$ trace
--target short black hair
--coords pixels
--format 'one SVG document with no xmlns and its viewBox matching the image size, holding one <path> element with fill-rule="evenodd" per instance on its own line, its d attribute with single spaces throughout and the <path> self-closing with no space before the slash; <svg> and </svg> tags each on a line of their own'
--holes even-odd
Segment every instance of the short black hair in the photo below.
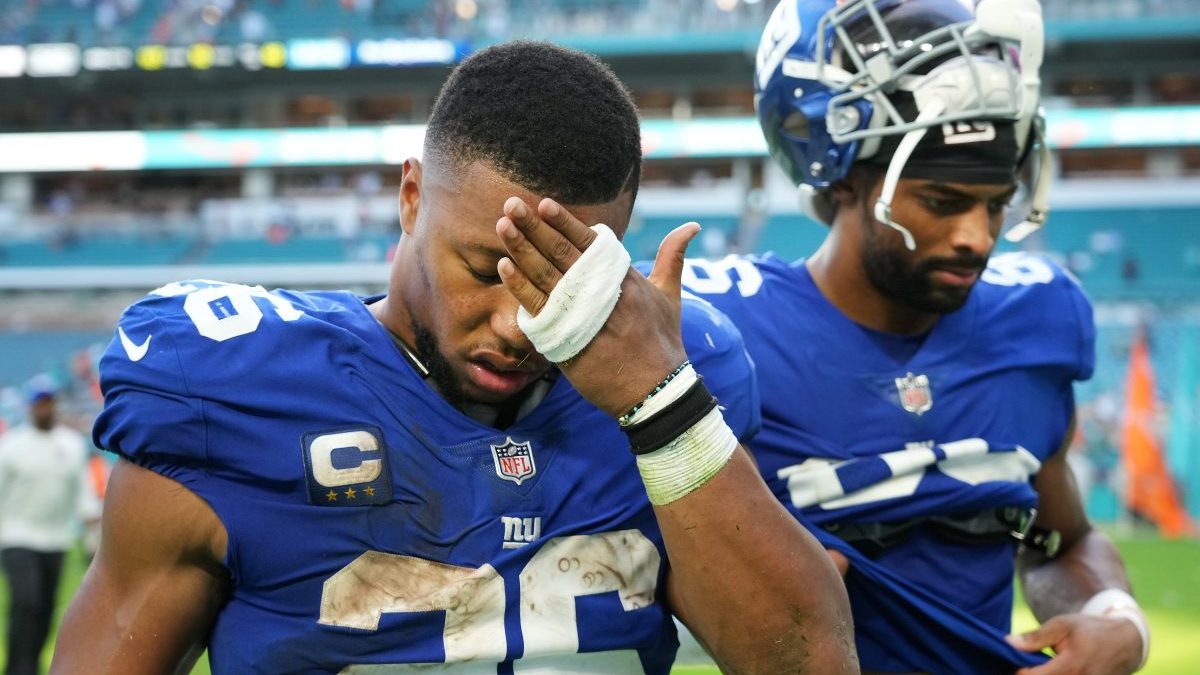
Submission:
<svg viewBox="0 0 1200 675">
<path fill-rule="evenodd" d="M 543 42 L 515 41 L 483 49 L 463 61 L 449 76 L 434 105 L 427 128 L 424 149 L 426 160 L 436 158 L 458 168 L 482 159 L 519 186 L 567 204 L 596 204 L 611 201 L 628 189 L 636 195 L 641 169 L 641 142 L 637 110 L 629 91 L 606 65 L 588 54 Z"/>
</svg>

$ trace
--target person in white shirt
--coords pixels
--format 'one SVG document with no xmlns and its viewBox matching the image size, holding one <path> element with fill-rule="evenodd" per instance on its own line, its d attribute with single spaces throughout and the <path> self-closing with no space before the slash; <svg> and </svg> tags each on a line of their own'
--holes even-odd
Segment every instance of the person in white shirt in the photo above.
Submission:
<svg viewBox="0 0 1200 675">
<path fill-rule="evenodd" d="M 40 654 L 49 632 L 64 555 L 79 535 L 83 522 L 98 518 L 100 509 L 87 473 L 89 450 L 84 438 L 79 432 L 57 423 L 56 390 L 46 381 L 35 381 L 29 392 L 29 421 L 0 436 L 0 558 L 9 583 L 10 594 L 5 675 L 38 675 Z"/>
</svg>

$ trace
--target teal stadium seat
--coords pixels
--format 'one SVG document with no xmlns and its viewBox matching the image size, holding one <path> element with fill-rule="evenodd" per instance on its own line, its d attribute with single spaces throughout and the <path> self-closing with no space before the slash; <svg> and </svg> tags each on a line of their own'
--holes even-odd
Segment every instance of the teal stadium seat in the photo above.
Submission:
<svg viewBox="0 0 1200 675">
<path fill-rule="evenodd" d="M 683 215 L 679 216 L 649 216 L 634 219 L 622 240 L 634 261 L 652 261 L 662 240 L 671 230 L 688 221 L 697 221 L 706 229 L 713 228 L 722 231 L 731 241 L 738 231 L 738 220 L 736 216 L 710 216 L 697 218 L 693 216 Z M 702 256 L 700 241 L 695 241 L 689 248 L 689 255 L 695 257 Z"/>
<path fill-rule="evenodd" d="M 260 239 L 248 240 L 227 240 L 213 244 L 204 254 L 189 262 L 201 264 L 293 263 L 383 262 L 391 246 L 395 243 L 393 235 L 369 235 L 350 240 L 333 237 L 294 237 L 283 242 L 275 243 Z"/>
<path fill-rule="evenodd" d="M 275 263 L 338 262 L 345 259 L 344 243 L 339 239 L 334 238 L 296 237 L 280 243 L 274 243 L 264 240 L 227 240 L 214 244 L 205 257 L 198 262 L 205 264 Z"/>
<path fill-rule="evenodd" d="M 133 237 L 85 237 L 68 244 L 55 245 L 42 241 L 13 242 L 0 246 L 0 266 L 17 267 L 25 266 L 40 267 L 63 266 L 164 265 L 177 263 L 196 240 L 189 237 L 172 237 L 160 239 L 145 239 Z"/>
<path fill-rule="evenodd" d="M 1195 299 L 1200 297 L 1200 207 L 1149 207 L 1145 208 L 1059 209 L 1053 210 L 1047 229 L 1018 246 L 1001 241 L 997 251 L 1025 249 L 1046 251 L 1065 262 L 1094 299 Z M 757 253 L 772 252 L 786 260 L 812 255 L 826 234 L 825 228 L 799 214 L 770 216 L 752 248 Z"/>
<path fill-rule="evenodd" d="M 239 4 L 264 14 L 271 28 L 267 39 L 322 38 L 341 36 L 352 39 L 402 37 L 435 37 L 439 27 L 435 0 L 375 0 L 371 10 L 362 12 L 344 8 L 339 0 L 253 0 Z M 1056 39 L 1094 39 L 1105 37 L 1193 36 L 1200 21 L 1200 4 L 1192 0 L 1156 0 L 1152 2 L 1132 2 L 1128 0 L 1046 0 L 1049 36 Z M 94 2 L 78 8 L 72 0 L 40 0 L 29 24 L 16 27 L 14 34 L 28 42 L 58 42 L 72 40 L 85 47 L 103 44 L 133 46 L 160 42 L 154 35 L 154 27 L 174 9 L 175 3 L 158 0 L 143 0 L 133 15 L 121 18 L 110 34 L 104 35 L 95 26 Z M 552 13 L 571 14 L 598 11 L 627 17 L 648 11 L 649 0 L 510 0 L 510 17 L 525 17 Z M 237 44 L 241 38 L 236 13 L 218 26 L 214 39 L 219 44 Z M 514 20 L 510 35 L 492 36 L 497 39 L 520 36 L 527 25 Z M 558 39 L 595 31 L 595 27 L 581 25 Z M 664 39 L 672 36 L 653 29 L 640 35 Z M 733 33 L 748 29 L 756 35 L 759 21 L 755 18 L 754 25 L 731 29 Z M 712 49 L 729 50 L 729 42 L 714 42 Z M 0 11 L 14 3 L 0 1 Z M 608 39 L 630 37 L 626 35 L 608 35 Z M 675 30 L 687 32 L 682 25 Z"/>
<path fill-rule="evenodd" d="M 37 5 L 37 11 L 32 23 L 35 38 L 44 42 L 63 42 L 74 41 L 84 44 L 94 43 L 98 37 L 94 19 L 94 11 L 90 6 L 78 7 L 68 0 L 58 0 L 54 2 L 43 2 Z"/>
<path fill-rule="evenodd" d="M 1052 211 L 1048 227 L 1026 246 L 1050 251 L 1062 256 L 1094 299 L 1195 299 L 1200 296 L 1200 207 L 1148 207 L 1143 208 L 1061 209 Z"/>
<path fill-rule="evenodd" d="M 759 233 L 754 246 L 754 251 L 761 254 L 772 253 L 781 258 L 789 261 L 809 256 L 819 247 L 828 231 L 827 227 L 808 218 L 797 214 L 770 216 Z"/>
<path fill-rule="evenodd" d="M 96 344 L 106 345 L 113 335 L 107 331 L 69 331 L 37 330 L 21 332 L 0 331 L 0 355 L 20 354 L 20 358 L 0 358 L 0 388 L 8 386 L 19 386 L 40 372 L 57 372 L 66 366 L 69 355 Z"/>
</svg>

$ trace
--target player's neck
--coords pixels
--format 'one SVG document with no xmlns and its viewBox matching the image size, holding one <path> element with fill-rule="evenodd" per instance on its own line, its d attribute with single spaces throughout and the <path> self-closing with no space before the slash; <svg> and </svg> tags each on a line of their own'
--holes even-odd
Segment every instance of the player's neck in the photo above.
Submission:
<svg viewBox="0 0 1200 675">
<path fill-rule="evenodd" d="M 806 260 L 806 266 L 818 289 L 827 300 L 853 322 L 879 332 L 901 335 L 919 335 L 929 332 L 937 322 L 940 315 L 916 311 L 886 295 L 871 282 L 862 266 L 861 256 L 855 242 L 844 241 L 835 228 L 815 254 Z"/>
<path fill-rule="evenodd" d="M 415 345 L 415 337 L 410 316 L 402 303 L 391 303 L 392 298 L 396 297 L 390 288 L 389 294 L 366 306 L 368 310 L 386 330 L 406 345 Z"/>
</svg>

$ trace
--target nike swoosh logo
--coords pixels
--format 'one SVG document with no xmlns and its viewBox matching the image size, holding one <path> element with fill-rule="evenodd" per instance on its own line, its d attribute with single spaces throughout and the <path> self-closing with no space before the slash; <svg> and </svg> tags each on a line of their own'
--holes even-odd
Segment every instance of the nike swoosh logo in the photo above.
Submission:
<svg viewBox="0 0 1200 675">
<path fill-rule="evenodd" d="M 147 354 L 152 335 L 148 335 L 143 343 L 139 345 L 134 343 L 126 334 L 122 328 L 118 326 L 118 332 L 122 345 L 130 360 L 134 362 L 139 361 Z"/>
</svg>

